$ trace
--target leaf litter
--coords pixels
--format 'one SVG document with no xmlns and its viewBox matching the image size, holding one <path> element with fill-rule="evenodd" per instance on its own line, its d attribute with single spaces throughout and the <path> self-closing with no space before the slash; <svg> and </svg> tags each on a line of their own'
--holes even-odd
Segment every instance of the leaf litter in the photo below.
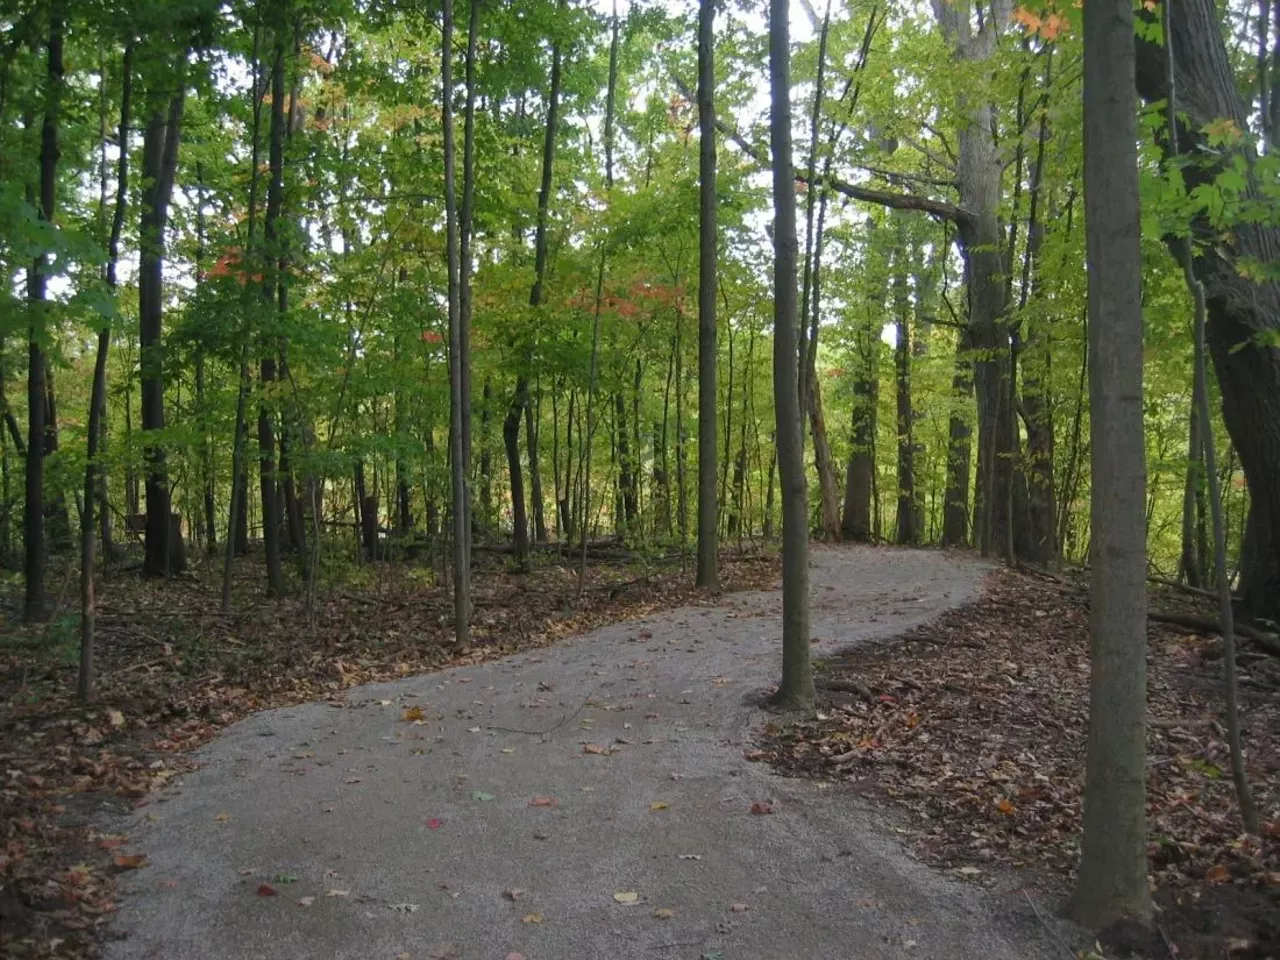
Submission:
<svg viewBox="0 0 1280 960">
<path fill-rule="evenodd" d="M 1067 893 L 1078 865 L 1089 681 L 1087 592 L 1082 585 L 1052 577 L 1003 571 L 993 575 L 983 598 L 892 640 L 867 642 L 817 665 L 820 719 L 770 722 L 748 760 L 768 762 L 793 775 L 847 781 L 903 812 L 896 829 L 919 858 L 975 883 L 997 885 L 1014 870 L 1013 883 L 1044 888 L 1052 897 Z M 1280 957 L 1280 662 L 1241 643 L 1241 713 L 1247 768 L 1266 835 L 1260 841 L 1243 836 L 1229 772 L 1222 687 L 1220 639 L 1153 622 L 1148 632 L 1148 859 L 1160 927 L 1181 958 L 1218 957 L 1230 941 L 1234 960 Z M 1152 602 L 1166 609 L 1177 600 L 1153 596 Z M 1162 941 L 1151 948 L 1167 955 Z"/>
<path fill-rule="evenodd" d="M 541 648 L 607 623 L 628 620 L 691 603 L 715 603 L 673 565 L 637 571 L 628 563 L 590 563 L 580 601 L 567 602 L 577 591 L 576 569 L 551 563 L 527 575 L 510 574 L 501 558 L 479 558 L 475 572 L 472 650 L 458 657 L 450 641 L 451 591 L 425 582 L 420 570 L 379 564 L 376 580 L 323 585 L 310 618 L 302 594 L 270 600 L 260 595 L 258 562 L 237 565 L 232 614 L 221 614 L 218 570 L 167 581 L 152 581 L 113 571 L 100 597 L 97 615 L 98 703 L 86 708 L 75 703 L 75 664 L 41 627 L 0 621 L 0 865 L 0 958 L 94 957 L 115 902 L 116 866 L 86 814 L 111 797 L 117 811 L 148 806 L 150 795 L 193 766 L 188 754 L 230 724 L 255 711 L 316 700 L 347 709 L 345 691 L 358 685 L 494 660 L 522 650 Z M 725 556 L 721 575 L 725 591 L 768 587 L 779 575 L 776 556 Z M 20 609 L 16 585 L 11 585 L 0 610 Z M 405 723 L 424 723 L 409 706 Z"/>
</svg>

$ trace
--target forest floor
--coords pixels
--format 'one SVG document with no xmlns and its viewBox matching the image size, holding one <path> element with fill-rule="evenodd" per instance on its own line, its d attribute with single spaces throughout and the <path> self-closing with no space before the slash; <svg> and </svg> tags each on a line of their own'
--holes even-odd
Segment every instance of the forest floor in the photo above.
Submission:
<svg viewBox="0 0 1280 960">
<path fill-rule="evenodd" d="M 577 956 L 688 958 L 1065 957 L 1087 942 L 1053 916 L 1076 862 L 1087 698 L 1087 598 L 1076 583 L 995 571 L 960 554 L 820 547 L 813 553 L 813 625 L 823 702 L 817 719 L 797 723 L 759 713 L 760 694 L 777 675 L 779 602 L 776 558 L 725 558 L 726 589 L 750 591 L 716 599 L 693 590 L 681 569 L 592 563 L 583 600 L 572 605 L 573 571 L 547 560 L 522 578 L 489 561 L 477 578 L 476 649 L 459 659 L 448 650 L 449 595 L 419 570 L 375 564 L 323 589 L 310 615 L 303 599 L 257 600 L 258 564 L 247 559 L 234 615 L 218 615 L 215 585 L 193 577 L 157 585 L 120 572 L 107 581 L 100 624 L 101 702 L 86 710 L 73 705 L 75 617 L 0 632 L 0 957 L 84 957 L 98 953 L 105 933 L 112 960 L 148 957 L 555 958 Z M 1161 929 L 1147 957 L 1279 956 L 1280 664 L 1243 644 L 1245 738 L 1257 803 L 1268 826 L 1263 849 L 1239 837 L 1222 730 L 1219 640 L 1163 626 L 1150 632 L 1152 870 Z M 1125 956 L 1122 930 L 1104 944 L 1106 957 Z"/>
<path fill-rule="evenodd" d="M 21 584 L 0 591 L 0 814 L 0 957 L 82 957 L 97 954 L 101 931 L 116 908 L 117 877 L 143 862 L 124 848 L 124 836 L 105 834 L 94 825 L 103 811 L 147 807 L 172 779 L 193 766 L 190 752 L 251 712 L 289 704 L 340 697 L 356 685 L 433 671 L 452 664 L 476 664 L 552 643 L 607 623 L 706 599 L 692 584 L 692 565 L 589 562 L 582 596 L 576 599 L 576 564 L 543 553 L 529 576 L 511 574 L 502 558 L 478 552 L 474 585 L 473 650 L 459 658 L 451 648 L 452 594 L 423 568 L 384 563 L 328 572 L 310 612 L 301 595 L 272 601 L 261 596 L 261 557 L 255 553 L 237 562 L 233 613 L 220 613 L 217 566 L 166 582 L 143 580 L 134 565 L 116 566 L 98 591 L 98 702 L 85 709 L 74 701 L 79 638 L 78 566 L 49 577 L 57 607 L 48 623 L 28 628 L 11 614 L 21 606 Z M 778 576 L 777 557 L 725 554 L 721 572 L 727 590 L 765 586 Z"/>
<path fill-rule="evenodd" d="M 800 776 L 856 786 L 861 794 L 898 810 L 896 830 L 919 859 L 971 882 L 1017 894 L 1009 876 L 1023 876 L 1018 885 L 1061 899 L 1068 889 L 1077 863 L 1088 702 L 1088 599 L 1086 585 L 1057 578 L 1003 571 L 993 574 L 983 598 L 903 635 L 860 645 L 818 664 L 823 701 L 817 719 L 769 726 L 753 758 Z M 1101 939 L 1108 957 L 1135 954 L 1159 958 L 1280 958 L 1280 660 L 1240 642 L 1242 725 L 1248 772 L 1265 833 L 1260 845 L 1242 834 L 1227 755 L 1220 638 L 1153 622 L 1149 631 L 1148 801 L 1151 873 L 1159 927 L 1152 938 L 1117 929 Z M 1154 594 L 1151 603 L 1161 610 L 1177 610 L 1187 602 L 1173 595 Z"/>
</svg>

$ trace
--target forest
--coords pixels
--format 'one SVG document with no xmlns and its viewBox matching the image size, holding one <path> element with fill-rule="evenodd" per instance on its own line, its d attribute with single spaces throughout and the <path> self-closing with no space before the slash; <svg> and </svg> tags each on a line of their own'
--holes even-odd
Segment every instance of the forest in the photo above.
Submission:
<svg viewBox="0 0 1280 960">
<path fill-rule="evenodd" d="M 813 710 L 808 543 L 961 549 L 1051 583 L 1092 576 L 1094 707 L 1088 770 L 1128 771 L 1084 800 L 1085 849 L 1073 915 L 1096 929 L 1125 914 L 1149 916 L 1141 816 L 1147 588 L 1206 608 L 1180 625 L 1222 635 L 1231 776 L 1247 835 L 1275 827 L 1251 805 L 1240 746 L 1234 633 L 1280 650 L 1280 136 L 1280 5 L 1264 0 L 1110 2 L 1091 40 L 1088 5 L 1047 0 L 699 1 L 455 0 L 3 0 L 0 9 L 0 543 L 6 698 L 27 710 L 33 689 L 70 711 L 110 702 L 143 655 L 179 659 L 157 616 L 219 623 L 224 650 L 259 621 L 289 640 L 257 665 L 263 676 L 310 658 L 348 684 L 382 677 L 371 661 L 338 658 L 364 618 L 414 606 L 414 627 L 377 627 L 418 638 L 412 670 L 507 649 L 563 615 L 566 633 L 694 595 L 765 584 L 782 552 L 781 706 Z"/>
</svg>

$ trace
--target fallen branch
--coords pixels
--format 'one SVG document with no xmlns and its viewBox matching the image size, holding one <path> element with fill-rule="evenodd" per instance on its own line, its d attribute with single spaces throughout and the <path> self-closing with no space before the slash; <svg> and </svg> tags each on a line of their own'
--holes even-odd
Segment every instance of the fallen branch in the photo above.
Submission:
<svg viewBox="0 0 1280 960">
<path fill-rule="evenodd" d="M 1223 631 L 1220 621 L 1214 618 L 1190 614 L 1152 610 L 1148 612 L 1149 619 L 1157 622 L 1166 623 L 1188 629 L 1219 633 Z M 1265 632 L 1245 624 L 1235 624 L 1234 629 L 1237 634 L 1248 639 L 1271 654 L 1280 656 L 1280 639 L 1277 635 Z"/>
<path fill-rule="evenodd" d="M 824 691 L 848 693 L 856 694 L 868 703 L 875 703 L 875 696 L 869 687 L 856 680 L 847 678 L 836 678 L 834 679 L 820 679 L 815 682 L 815 686 Z"/>
</svg>

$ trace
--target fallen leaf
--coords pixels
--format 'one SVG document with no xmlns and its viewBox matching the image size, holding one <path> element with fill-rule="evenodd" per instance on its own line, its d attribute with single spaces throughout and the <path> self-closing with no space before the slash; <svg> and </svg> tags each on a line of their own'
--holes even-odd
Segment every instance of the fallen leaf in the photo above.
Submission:
<svg viewBox="0 0 1280 960">
<path fill-rule="evenodd" d="M 1222 883 L 1228 881 L 1230 876 L 1229 869 L 1226 864 L 1217 864 L 1209 869 L 1205 875 L 1206 882 L 1213 883 Z"/>
<path fill-rule="evenodd" d="M 558 804 L 556 798 L 549 796 L 534 796 L 529 802 L 529 806 L 534 807 L 554 807 Z"/>
<path fill-rule="evenodd" d="M 440 828 L 444 822 L 441 818 L 434 817 L 425 821 L 426 827 L 431 830 L 435 830 Z"/>
<path fill-rule="evenodd" d="M 362 782 L 361 778 L 357 777 L 348 777 L 343 779 L 342 783 L 347 785 L 358 784 Z"/>
<path fill-rule="evenodd" d="M 654 919 L 669 919 L 675 917 L 675 910 L 670 908 L 661 908 L 654 911 L 652 915 Z"/>
<path fill-rule="evenodd" d="M 613 899 L 620 904 L 630 905 L 638 903 L 639 899 L 639 893 L 632 891 L 619 892 L 613 893 Z"/>
<path fill-rule="evenodd" d="M 669 809 L 669 804 L 662 801 L 656 801 L 649 804 L 649 809 L 652 813 Z"/>
<path fill-rule="evenodd" d="M 313 896 L 307 896 L 297 899 L 297 905 L 304 907 L 310 907 L 314 903 L 315 897 Z"/>
<path fill-rule="evenodd" d="M 402 721 L 409 722 L 420 722 L 425 720 L 425 714 L 420 706 L 412 706 L 404 710 L 401 716 Z"/>
<path fill-rule="evenodd" d="M 979 868 L 971 866 L 965 866 L 957 869 L 957 873 L 962 876 L 967 876 L 972 877 L 980 875 L 983 871 Z"/>
<path fill-rule="evenodd" d="M 585 744 L 582 753 L 587 755 L 608 756 L 614 752 L 612 747 L 595 744 Z"/>
<path fill-rule="evenodd" d="M 258 885 L 256 893 L 260 897 L 273 897 L 278 895 L 278 891 L 273 887 L 266 883 Z"/>
<path fill-rule="evenodd" d="M 493 794 L 478 790 L 474 790 L 472 793 L 472 799 L 477 801 L 486 802 L 491 801 L 496 798 Z"/>
<path fill-rule="evenodd" d="M 514 754 L 516 749 L 508 747 L 506 748 L 502 748 L 500 752 L 507 755 Z"/>
<path fill-rule="evenodd" d="M 331 889 L 326 892 L 326 897 L 345 897 L 349 895 L 350 891 L 349 890 Z"/>
<path fill-rule="evenodd" d="M 221 812 L 214 817 L 215 822 L 222 823 L 228 822 L 230 819 L 230 815 L 224 812 Z"/>
<path fill-rule="evenodd" d="M 126 722 L 124 714 L 120 711 L 116 709 L 107 709 L 106 716 L 111 726 L 117 729 L 123 728 Z"/>
<path fill-rule="evenodd" d="M 1001 797 L 995 803 L 996 809 L 1001 813 L 1007 815 L 1011 815 L 1016 811 L 1013 805 L 1007 798 Z"/>
<path fill-rule="evenodd" d="M 700 861 L 703 859 L 702 855 L 694 854 L 681 854 L 678 859 L 685 860 L 696 861 Z"/>
<path fill-rule="evenodd" d="M 747 912 L 749 908 L 748 904 L 738 903 L 733 903 L 730 908 L 732 913 L 740 913 Z"/>
<path fill-rule="evenodd" d="M 116 867 L 123 870 L 136 869 L 140 868 L 146 864 L 146 856 L 142 854 L 122 854 L 114 856 L 113 861 Z"/>
<path fill-rule="evenodd" d="M 522 922 L 528 924 L 539 924 L 543 922 L 544 918 L 540 913 L 531 913 L 524 915 L 521 919 Z"/>
<path fill-rule="evenodd" d="M 511 889 L 504 892 L 504 896 L 508 899 L 514 902 L 519 900 L 525 895 L 525 890 L 516 888 L 518 889 Z"/>
<path fill-rule="evenodd" d="M 752 803 L 750 810 L 750 814 L 761 815 L 769 815 L 775 812 L 771 801 L 757 801 Z"/>
<path fill-rule="evenodd" d="M 299 878 L 295 875 L 288 873 L 278 873 L 272 878 L 274 883 L 289 884 L 297 882 Z"/>
</svg>

